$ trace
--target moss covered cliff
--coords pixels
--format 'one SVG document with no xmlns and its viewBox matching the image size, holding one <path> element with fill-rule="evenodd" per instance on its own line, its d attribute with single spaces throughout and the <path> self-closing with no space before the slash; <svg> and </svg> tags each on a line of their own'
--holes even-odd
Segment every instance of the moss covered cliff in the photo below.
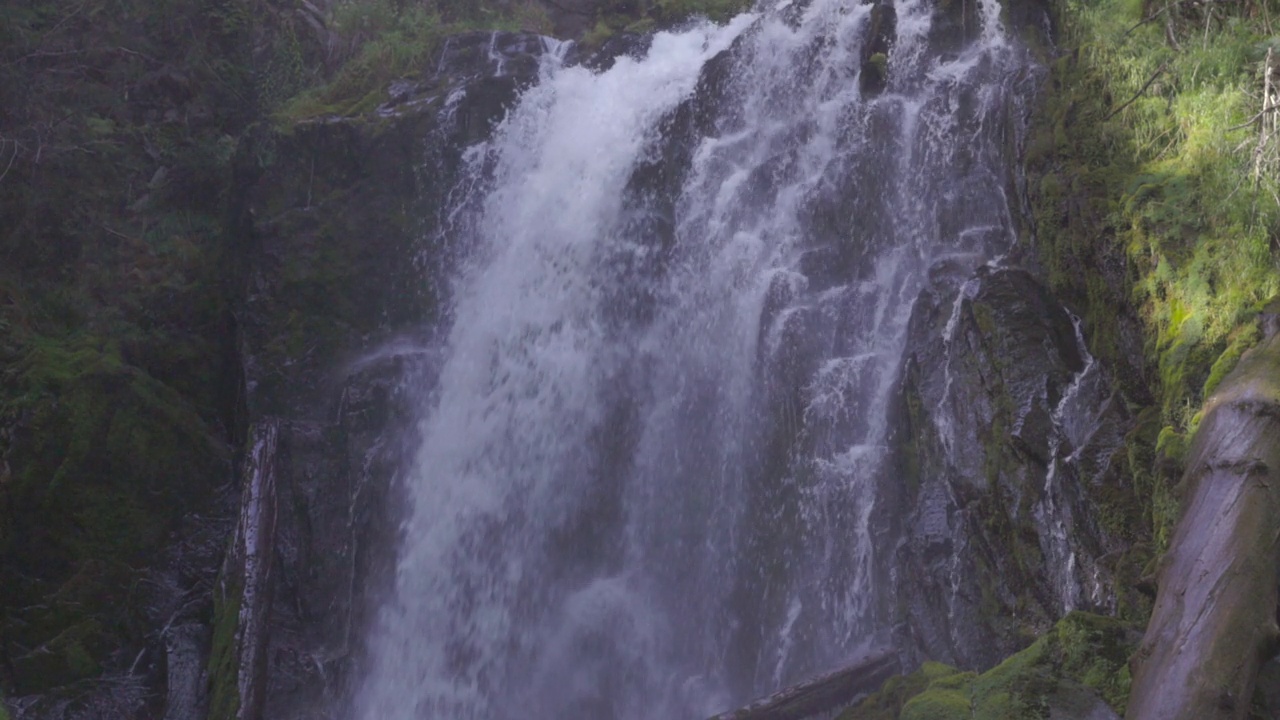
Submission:
<svg viewBox="0 0 1280 720">
<path fill-rule="evenodd" d="M 1115 397 L 1133 420 L 1111 470 L 1088 487 L 1094 519 L 1128 548 L 1108 557 L 1116 572 L 1117 614 L 1135 625 L 1089 653 L 1111 658 L 1109 668 L 1090 681 L 1066 666 L 1040 665 L 1045 653 L 1081 615 L 1072 615 L 1028 648 L 980 676 L 931 665 L 891 684 L 846 717 L 1009 717 L 1086 716 L 1081 708 L 1064 710 L 1053 697 L 1082 684 L 1120 713 L 1129 699 L 1127 658 L 1137 648 L 1134 630 L 1146 624 L 1162 564 L 1187 500 L 1184 466 L 1207 400 L 1249 348 L 1262 338 L 1258 314 L 1280 291 L 1280 151 L 1275 134 L 1276 37 L 1271 19 L 1280 9 L 1271 3 L 1167 3 L 1119 1 L 1051 3 L 1057 44 L 1039 46 L 1039 27 L 1013 27 L 1035 47 L 1047 71 L 1034 111 L 1024 157 L 1027 185 L 1029 258 L 1041 264 L 1053 293 L 1081 317 L 1091 351 L 1115 373 Z M 1245 717 L 1253 699 L 1232 697 L 1223 717 Z M 1272 611 L 1263 592 L 1253 607 L 1235 607 L 1241 618 Z M 1020 676 L 1015 685 L 999 686 L 994 677 Z"/>
<path fill-rule="evenodd" d="M 1179 510 L 1174 486 L 1189 436 L 1195 432 L 1202 401 L 1259 335 L 1254 321 L 1263 304 L 1280 292 L 1276 239 L 1280 221 L 1275 136 L 1268 129 L 1274 109 L 1262 112 L 1273 43 L 1270 15 L 1278 10 L 1265 3 L 1150 3 L 1117 0 L 1098 3 L 1064 2 L 1057 7 L 1060 47 L 1044 55 L 1050 71 L 1025 158 L 1035 230 L 1034 246 L 1046 263 L 1052 288 L 1081 310 L 1093 351 L 1120 369 L 1120 388 L 1127 403 L 1148 413 L 1151 430 L 1135 434 L 1130 472 L 1147 489 L 1143 520 L 1157 552 L 1165 546 Z"/>
<path fill-rule="evenodd" d="M 70 1 L 0 4 L 0 502 L 0 690 L 9 695 L 98 692 L 85 681 L 138 664 L 159 665 L 160 629 L 181 616 L 212 625 L 214 565 L 172 559 L 165 548 L 226 543 L 235 460 L 248 428 L 243 347 L 247 335 L 258 349 L 265 410 L 277 411 L 291 400 L 289 387 L 269 387 L 285 364 L 340 354 L 342 339 L 386 321 L 387 308 L 338 294 L 357 275 L 383 277 L 395 272 L 363 249 L 324 242 L 334 236 L 353 237 L 373 214 L 412 235 L 407 196 L 377 190 L 370 165 L 415 130 L 371 119 L 393 79 L 415 75 L 451 35 L 475 27 L 559 31 L 600 45 L 619 33 L 646 31 L 699 13 L 720 17 L 746 6 L 742 0 L 529 0 L 307 3 L 273 0 Z M 1097 520 L 1128 544 L 1122 566 L 1149 570 L 1117 573 L 1124 621 L 1146 621 L 1148 586 L 1180 516 L 1182 466 L 1205 400 L 1260 336 L 1255 313 L 1280 292 L 1280 157 L 1271 89 L 1280 73 L 1280 6 L 1271 0 L 1230 3 L 1061 0 L 1052 4 L 1058 44 L 1047 48 L 1023 27 L 1047 69 L 1025 154 L 1031 247 L 1053 291 L 1084 319 L 1091 351 L 1117 372 L 1117 396 L 1133 419 L 1115 484 L 1095 487 Z M 1121 622 L 1072 614 L 1018 655 L 980 675 L 931 664 L 889 685 L 846 718 L 949 717 L 966 709 L 996 717 L 1039 717 L 1050 694 L 1088 688 L 1118 710 L 1128 694 L 1124 657 L 1137 637 Z M 270 273 L 284 302 L 253 309 L 248 258 L 287 255 Z M 213 628 L 214 670 L 224 661 L 220 626 Z M 353 149 L 346 157 L 321 153 L 332 145 Z M 234 701 L 219 695 L 213 703 L 221 713 Z M 247 193 L 257 182 L 270 187 L 251 200 Z"/>
<path fill-rule="evenodd" d="M 323 127 L 306 119 L 361 114 L 387 100 L 390 80 L 423 75 L 447 37 L 476 27 L 581 32 L 601 18 L 672 23 L 693 12 L 725 12 L 731 3 L 537 2 L 533 0 L 314 3 L 283 0 L 64 1 L 0 3 L 0 578 L 0 694 L 53 698 L 30 707 L 37 717 L 110 703 L 123 716 L 155 707 L 173 680 L 175 629 L 187 622 L 200 629 L 191 653 L 217 644 L 212 588 L 234 511 L 235 467 L 251 418 L 295 399 L 275 375 L 282 366 L 340 354 L 344 342 L 388 322 L 387 308 L 340 292 L 357 275 L 374 284 L 413 267 L 336 238 L 360 238 L 369 217 L 402 225 L 380 239 L 393 243 L 418 231 L 403 193 L 377 191 L 395 175 L 413 193 L 413 167 L 369 167 L 380 158 L 401 161 L 418 128 L 384 123 Z M 254 305 L 255 261 L 287 256 L 264 276 L 281 281 L 274 306 Z M 263 407 L 248 408 L 244 374 L 250 360 L 255 366 Z M 246 358 L 246 341 L 261 352 Z"/>
</svg>

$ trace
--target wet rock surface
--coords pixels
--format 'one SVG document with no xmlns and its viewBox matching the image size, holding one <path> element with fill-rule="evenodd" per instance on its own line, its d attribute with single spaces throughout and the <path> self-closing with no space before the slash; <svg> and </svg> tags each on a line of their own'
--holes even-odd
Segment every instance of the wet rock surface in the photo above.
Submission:
<svg viewBox="0 0 1280 720">
<path fill-rule="evenodd" d="M 546 42 L 540 36 L 510 33 L 469 33 L 449 39 L 423 80 L 393 83 L 388 101 L 367 117 L 314 120 L 260 143 L 278 158 L 250 191 L 252 218 L 247 300 L 242 319 L 241 352 L 245 364 L 246 408 L 251 423 L 270 416 L 277 428 L 271 576 L 254 596 L 260 604 L 250 618 L 239 603 L 224 602 L 215 610 L 210 678 L 212 717 L 242 720 L 344 717 L 343 690 L 357 664 L 374 594 L 389 580 L 392 568 L 385 549 L 394 545 L 397 480 L 415 430 L 416 410 L 432 383 L 433 359 L 419 348 L 444 298 L 445 278 L 462 249 L 455 246 L 447 210 L 468 199 L 452 193 L 465 149 L 486 137 L 521 90 L 535 79 Z M 218 644 L 231 636 L 238 646 L 261 649 L 251 660 L 240 654 L 223 663 Z M 247 571 L 233 551 L 221 581 L 232 584 Z"/>
<path fill-rule="evenodd" d="M 896 438 L 901 445 L 898 472 L 887 492 L 900 499 L 901 526 L 893 530 L 901 539 L 893 561 L 902 646 L 929 658 L 968 668 L 988 668 L 1048 629 L 1055 619 L 1074 608 L 1105 612 L 1115 609 L 1106 557 L 1125 546 L 1101 528 L 1089 506 L 1097 488 L 1121 481 L 1107 470 L 1131 422 L 1122 407 L 1110 399 L 1110 383 L 1102 369 L 1085 354 L 1070 315 L 1027 270 L 981 266 L 969 277 L 939 268 L 932 288 L 923 292 L 914 309 L 903 378 L 903 404 Z"/>
</svg>

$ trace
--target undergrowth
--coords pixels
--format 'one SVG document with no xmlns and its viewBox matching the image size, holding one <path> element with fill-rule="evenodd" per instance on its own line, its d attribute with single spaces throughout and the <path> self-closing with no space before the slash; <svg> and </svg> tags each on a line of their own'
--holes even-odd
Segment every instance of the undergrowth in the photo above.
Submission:
<svg viewBox="0 0 1280 720">
<path fill-rule="evenodd" d="M 1090 325 L 1096 354 L 1110 358 L 1124 353 L 1117 306 L 1134 307 L 1143 327 L 1142 385 L 1151 390 L 1163 427 L 1156 463 L 1178 466 L 1185 443 L 1198 424 L 1200 406 L 1257 338 L 1256 312 L 1280 291 L 1280 180 L 1275 173 L 1276 139 L 1260 142 L 1264 65 L 1269 49 L 1278 45 L 1271 23 L 1277 3 L 1217 3 L 1068 0 L 1059 10 L 1061 54 L 1052 63 L 1045 111 L 1027 152 L 1040 243 L 1055 289 L 1074 290 Z M 1176 471 L 1153 478 L 1153 535 L 1161 547 L 1176 517 L 1176 504 L 1168 502 L 1168 483 Z"/>
</svg>

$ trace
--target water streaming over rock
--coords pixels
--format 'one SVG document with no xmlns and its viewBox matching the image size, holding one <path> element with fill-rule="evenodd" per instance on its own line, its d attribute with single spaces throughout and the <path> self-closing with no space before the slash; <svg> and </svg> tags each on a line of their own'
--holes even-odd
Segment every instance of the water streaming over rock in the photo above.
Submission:
<svg viewBox="0 0 1280 720">
<path fill-rule="evenodd" d="M 1013 245 L 1011 153 L 1017 124 L 1015 86 L 1027 62 L 1001 26 L 998 0 L 932 6 L 925 0 L 897 0 L 895 5 L 815 0 L 763 8 L 720 27 L 704 23 L 657 36 L 642 58 L 620 57 L 605 72 L 565 65 L 563 46 L 546 54 L 541 76 L 486 143 L 467 151 L 472 172 L 450 228 L 461 248 L 438 386 L 427 401 L 421 447 L 413 465 L 394 590 L 370 635 L 368 672 L 352 703 L 362 718 L 699 718 L 832 666 L 887 636 L 885 519 L 876 513 L 891 432 L 889 417 L 914 301 L 934 266 L 983 264 Z"/>
</svg>

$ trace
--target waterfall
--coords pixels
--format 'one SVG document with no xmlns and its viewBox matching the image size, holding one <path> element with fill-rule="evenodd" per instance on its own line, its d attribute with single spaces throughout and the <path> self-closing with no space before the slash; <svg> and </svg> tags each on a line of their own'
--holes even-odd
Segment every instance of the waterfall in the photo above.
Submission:
<svg viewBox="0 0 1280 720">
<path fill-rule="evenodd" d="M 488 142 L 468 150 L 471 219 L 450 226 L 468 234 L 455 276 L 439 384 L 425 402 L 421 447 L 413 461 L 394 588 L 370 634 L 368 670 L 353 699 L 354 715 L 365 718 L 540 718 L 697 719 L 841 662 L 886 633 L 875 524 L 877 478 L 885 473 L 888 417 L 913 302 L 932 263 L 961 255 L 983 262 L 1007 250 L 1015 237 L 1009 197 L 1009 94 L 1025 58 L 1001 29 L 999 0 L 931 7 L 925 0 L 863 5 L 849 0 L 812 0 L 765 7 L 720 26 L 704 22 L 657 35 L 643 58 L 621 57 L 605 72 L 565 64 L 563 51 L 546 54 L 539 84 L 527 90 Z"/>
</svg>

